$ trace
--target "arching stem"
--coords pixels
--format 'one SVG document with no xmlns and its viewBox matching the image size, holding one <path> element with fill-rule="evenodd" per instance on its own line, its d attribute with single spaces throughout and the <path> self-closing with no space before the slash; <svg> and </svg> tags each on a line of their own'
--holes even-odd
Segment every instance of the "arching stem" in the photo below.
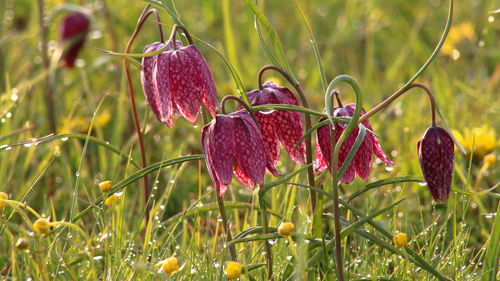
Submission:
<svg viewBox="0 0 500 281">
<path fill-rule="evenodd" d="M 178 29 L 181 29 L 184 33 L 184 34 L 190 45 L 194 44 L 193 43 L 192 37 L 185 27 L 181 26 L 180 26 L 176 24 L 173 28 L 169 39 L 169 43 L 172 44 L 173 49 L 175 50 L 177 49 L 176 40 L 176 34 Z"/>
<path fill-rule="evenodd" d="M 259 129 L 260 131 L 260 128 L 256 118 L 255 114 L 249 106 L 241 99 L 235 96 L 229 95 L 223 98 L 221 102 L 221 107 L 223 114 L 227 114 L 225 109 L 225 105 L 228 100 L 234 100 L 236 101 L 245 108 L 245 110 L 249 113 Z"/>
<path fill-rule="evenodd" d="M 124 66 L 127 78 L 131 104 L 132 111 L 140 149 L 142 164 L 142 168 L 147 168 L 147 163 L 146 156 L 144 146 L 143 138 L 140 125 L 136 107 L 134 90 L 131 76 L 129 66 L 128 60 L 124 60 Z M 148 4 L 143 11 L 139 19 L 135 30 L 128 42 L 126 48 L 125 52 L 126 54 L 130 52 L 131 47 L 143 25 L 148 16 L 153 13 L 157 16 L 157 20 L 160 21 L 159 16 L 157 10 L 153 9 L 149 10 L 152 5 Z M 149 199 L 149 183 L 147 175 L 143 175 L 143 180 L 144 188 L 143 186 L 144 196 L 144 203 L 146 210 L 146 222 L 149 218 L 148 197 Z M 159 23 L 160 37 L 163 43 L 163 35 L 161 26 Z"/>
<path fill-rule="evenodd" d="M 268 70 L 272 70 L 276 71 L 282 75 L 295 89 L 299 97 L 303 107 L 310 109 L 306 98 L 300 85 L 294 80 L 282 69 L 273 65 L 264 66 L 259 72 L 258 77 L 259 90 L 262 90 L 262 76 L 264 72 Z M 312 164 L 312 145 L 311 135 L 308 135 L 305 140 L 306 148 L 306 164 Z M 310 186 L 315 186 L 315 180 L 314 175 L 313 164 L 308 169 L 308 182 Z M 311 129 L 311 116 L 308 114 L 304 114 L 305 133 Z M 311 206 L 314 213 L 316 206 L 316 192 L 311 190 L 310 192 Z"/>
</svg>

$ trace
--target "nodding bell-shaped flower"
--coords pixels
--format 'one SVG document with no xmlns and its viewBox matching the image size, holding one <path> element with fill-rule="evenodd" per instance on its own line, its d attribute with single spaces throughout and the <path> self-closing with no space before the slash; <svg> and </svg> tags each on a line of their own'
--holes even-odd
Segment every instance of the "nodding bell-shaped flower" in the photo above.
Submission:
<svg viewBox="0 0 500 281">
<path fill-rule="evenodd" d="M 87 16 L 82 13 L 77 12 L 73 12 L 64 17 L 59 29 L 59 39 L 61 43 L 65 43 L 70 44 L 66 47 L 62 57 L 63 65 L 70 68 L 74 67 L 74 63 L 79 52 L 82 47 L 83 47 L 86 35 L 89 30 L 89 20 Z"/>
<path fill-rule="evenodd" d="M 368 129 L 365 136 L 353 159 L 340 180 L 347 184 L 353 181 L 357 173 L 364 181 L 367 181 L 371 170 L 372 156 L 374 154 L 384 163 L 392 166 L 394 163 L 388 159 L 381 147 L 375 135 L 368 130 L 373 131 L 369 121 L 366 120 L 361 123 Z M 320 174 L 327 166 L 331 172 L 331 124 L 320 126 L 317 131 L 316 154 L 315 172 Z M 340 169 L 353 145 L 358 135 L 359 129 L 355 128 L 342 144 L 339 154 L 337 168 Z M 349 104 L 344 107 L 334 109 L 334 117 L 350 117 L 354 115 L 355 104 Z M 347 126 L 347 123 L 335 122 L 335 144 Z M 360 115 L 364 115 L 366 113 L 363 108 Z M 326 120 L 326 118 L 322 118 L 318 121 Z"/>
<path fill-rule="evenodd" d="M 446 202 L 448 199 L 452 181 L 454 157 L 454 143 L 448 132 L 442 128 L 437 126 L 430 126 L 427 130 L 422 138 L 418 141 L 417 150 L 420 164 L 424 177 L 424 178 L 433 197 L 436 202 Z"/>
<path fill-rule="evenodd" d="M 238 179 L 246 186 L 251 189 L 254 189 L 256 183 L 263 184 L 267 161 L 264 142 L 258 127 L 250 115 L 245 112 L 237 112 L 226 115 L 219 114 L 208 124 L 202 129 L 202 146 L 208 170 L 218 195 L 221 196 L 227 189 L 227 185 L 231 182 L 233 172 Z"/>
<path fill-rule="evenodd" d="M 205 59 L 194 45 L 183 46 L 180 42 L 176 41 L 175 49 L 173 43 L 171 41 L 164 43 L 156 42 L 146 46 L 144 50 L 145 53 L 157 51 L 166 48 L 163 52 L 157 55 L 143 58 L 142 62 L 141 79 L 142 85 L 146 100 L 152 111 L 159 121 L 165 124 L 169 127 L 172 127 L 174 113 L 183 117 L 191 123 L 196 124 L 201 107 L 202 100 L 213 116 L 217 114 L 217 94 L 214 81 L 208 65 Z"/>
<path fill-rule="evenodd" d="M 265 144 L 268 157 L 270 158 L 273 171 L 280 155 L 280 142 L 281 142 L 293 161 L 298 164 L 305 164 L 305 145 L 304 140 L 294 151 L 293 149 L 303 135 L 303 127 L 301 114 L 297 112 L 282 110 L 274 110 L 270 112 L 255 112 L 256 119 L 259 124 Z M 248 98 L 252 106 L 271 104 L 299 105 L 298 101 L 290 90 L 285 87 L 281 87 L 277 84 L 268 81 L 263 86 L 262 90 L 254 90 L 247 93 Z M 242 105 L 238 105 L 238 109 L 243 109 Z M 276 176 L 280 175 L 272 173 Z"/>
</svg>

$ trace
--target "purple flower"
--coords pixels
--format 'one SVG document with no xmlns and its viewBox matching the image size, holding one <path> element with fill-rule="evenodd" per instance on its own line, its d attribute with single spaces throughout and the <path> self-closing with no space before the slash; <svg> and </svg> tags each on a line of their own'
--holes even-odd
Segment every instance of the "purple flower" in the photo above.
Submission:
<svg viewBox="0 0 500 281">
<path fill-rule="evenodd" d="M 145 47 L 144 52 L 152 52 L 165 48 L 165 44 L 168 44 L 167 49 L 158 55 L 150 57 L 144 57 L 142 61 L 141 80 L 144 93 L 148 104 L 159 121 L 171 128 L 174 113 L 183 117 L 193 124 L 196 124 L 200 110 L 202 100 L 214 117 L 217 113 L 217 94 L 213 78 L 207 63 L 201 54 L 195 46 L 191 45 L 184 47 L 180 42 L 176 42 L 177 49 L 174 50 L 171 42 L 167 43 L 163 43 L 155 42 Z"/>
<path fill-rule="evenodd" d="M 219 196 L 225 193 L 234 173 L 237 178 L 245 185 L 251 189 L 254 189 L 256 183 L 263 184 L 266 167 L 267 157 L 265 151 L 265 145 L 260 132 L 256 124 L 248 113 L 244 112 L 238 112 L 226 115 L 219 114 L 208 124 L 202 129 L 202 146 L 208 170 L 216 190 Z"/>
<path fill-rule="evenodd" d="M 293 149 L 303 135 L 303 128 L 301 114 L 297 112 L 282 110 L 274 110 L 270 112 L 256 112 L 255 115 L 264 139 L 266 150 L 272 166 L 267 168 L 276 176 L 280 174 L 275 170 L 275 166 L 279 158 L 280 152 L 280 141 L 283 145 L 293 161 L 298 164 L 305 164 L 305 143 L 302 141 L 300 145 L 294 151 Z M 299 105 L 297 100 L 288 88 L 280 86 L 271 82 L 266 82 L 263 86 L 263 90 L 256 90 L 246 93 L 252 106 L 271 104 Z M 243 109 L 242 105 L 238 105 L 238 109 Z"/>
<path fill-rule="evenodd" d="M 78 12 L 74 12 L 67 15 L 63 20 L 59 30 L 59 39 L 62 43 L 66 43 L 68 40 L 70 45 L 65 48 L 65 51 L 62 56 L 63 65 L 70 68 L 74 67 L 74 63 L 77 56 L 84 43 L 85 37 L 89 30 L 89 20 L 87 16 Z"/>
<path fill-rule="evenodd" d="M 374 154 L 387 165 L 391 165 L 395 164 L 387 158 L 374 134 L 367 130 L 373 131 L 367 119 L 362 123 L 367 129 L 366 134 L 354 157 L 340 180 L 347 184 L 353 181 L 357 173 L 363 180 L 367 181 L 371 170 L 372 156 Z M 317 173 L 322 172 L 327 166 L 331 172 L 331 124 L 320 126 L 317 131 L 316 156 L 315 170 Z M 358 135 L 359 129 L 355 128 L 342 144 L 339 154 L 337 168 L 340 169 L 353 145 Z M 354 115 L 355 104 L 349 104 L 344 107 L 334 109 L 334 117 L 349 117 Z M 335 124 L 335 142 L 337 142 L 348 124 L 337 122 Z M 364 115 L 366 113 L 363 108 L 360 115 Z M 318 121 L 326 120 L 326 118 L 322 118 Z"/>
<path fill-rule="evenodd" d="M 434 126 L 428 128 L 423 137 L 418 141 L 417 148 L 418 155 L 421 168 L 429 189 L 433 197 L 436 202 L 446 202 L 448 199 L 452 181 L 454 156 L 454 143 L 447 131 L 440 127 Z"/>
</svg>

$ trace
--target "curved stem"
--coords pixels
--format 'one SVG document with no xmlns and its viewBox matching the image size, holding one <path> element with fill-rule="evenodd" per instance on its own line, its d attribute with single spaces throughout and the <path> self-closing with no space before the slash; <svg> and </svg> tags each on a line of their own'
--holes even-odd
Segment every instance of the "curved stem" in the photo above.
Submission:
<svg viewBox="0 0 500 281">
<path fill-rule="evenodd" d="M 433 52 L 428 59 L 424 64 L 411 79 L 397 91 L 388 98 L 375 107 L 371 110 L 365 114 L 358 120 L 358 124 L 362 122 L 378 112 L 384 108 L 396 99 L 407 90 L 410 85 L 417 79 L 430 64 L 438 53 L 444 43 L 449 31 L 452 22 L 454 1 L 450 0 L 450 4 L 449 9 L 447 22 L 445 28 L 441 37 Z"/>
<path fill-rule="evenodd" d="M 338 280 L 342 281 L 344 280 L 343 271 L 343 267 L 340 236 L 340 211 L 338 205 L 338 187 L 339 183 L 338 174 L 338 156 L 343 143 L 356 126 L 361 113 L 362 103 L 362 95 L 358 84 L 352 77 L 345 75 L 340 75 L 333 80 L 328 87 L 325 96 L 325 102 L 329 120 L 331 124 L 332 130 L 331 135 L 333 136 L 331 140 L 332 150 L 331 160 L 332 186 L 334 197 L 334 214 L 335 234 L 336 244 L 335 242 L 336 252 L 337 274 Z M 334 129 L 335 125 L 332 118 L 332 94 L 335 93 L 334 87 L 341 82 L 348 83 L 354 91 L 356 99 L 356 106 L 351 120 L 335 145 Z"/>
<path fill-rule="evenodd" d="M 172 44 L 173 49 L 175 50 L 177 49 L 176 40 L 176 34 L 178 29 L 181 29 L 184 33 L 184 34 L 190 45 L 194 44 L 192 38 L 186 28 L 182 26 L 176 24 L 173 28 L 169 39 L 169 43 Z"/>
<path fill-rule="evenodd" d="M 221 106 L 223 114 L 227 114 L 225 109 L 225 105 L 228 99 L 229 100 L 234 100 L 236 101 L 244 107 L 246 111 L 250 114 L 260 131 L 260 128 L 256 118 L 255 114 L 249 106 L 241 99 L 235 96 L 230 95 L 224 97 L 221 102 Z"/>
<path fill-rule="evenodd" d="M 259 198 L 259 205 L 261 210 L 261 214 L 263 227 L 263 234 L 268 234 L 269 232 L 268 226 L 267 211 L 266 202 L 265 204 L 264 195 L 265 193 L 263 189 L 262 190 L 262 185 L 259 186 L 260 190 L 258 194 Z M 266 239 L 265 241 L 264 239 L 266 256 L 266 261 L 268 268 L 268 280 L 273 280 L 272 275 L 273 277 L 273 264 L 271 246 Z"/>
<path fill-rule="evenodd" d="M 136 107 L 134 90 L 131 76 L 129 66 L 128 60 L 124 60 L 124 65 L 128 83 L 129 91 L 134 122 L 138 138 L 139 145 L 141 154 L 142 165 L 143 169 L 147 167 L 147 163 L 144 145 L 143 138 L 140 125 Z M 149 3 L 143 11 L 139 19 L 135 30 L 133 34 L 129 40 L 127 44 L 125 52 L 126 54 L 130 51 L 132 44 L 137 36 L 143 25 L 148 16 L 152 13 L 154 9 L 148 11 L 151 5 Z M 147 175 L 143 175 L 143 181 L 144 203 L 146 210 L 146 221 L 149 220 L 148 202 L 149 194 L 149 183 Z"/>
<path fill-rule="evenodd" d="M 273 65 L 264 66 L 259 72 L 258 77 L 259 90 L 262 90 L 262 76 L 264 72 L 268 70 L 272 70 L 276 71 L 282 75 L 295 89 L 300 98 L 303 107 L 309 109 L 309 105 L 302 89 L 299 84 L 294 80 L 282 69 Z M 306 164 L 312 164 L 312 143 L 311 136 L 310 134 L 305 138 L 306 152 Z M 315 182 L 313 166 L 311 165 L 308 169 L 308 181 L 310 186 L 315 186 Z M 310 190 L 311 206 L 314 214 L 316 207 L 316 195 L 315 191 Z M 307 132 L 311 127 L 311 116 L 305 113 L 304 118 L 305 131 Z"/>
<path fill-rule="evenodd" d="M 160 24 L 161 22 L 158 11 L 155 9 L 151 9 L 150 12 L 154 13 L 157 20 L 159 24 L 158 25 L 160 35 L 160 39 L 161 43 L 164 43 L 164 37 L 162 29 L 162 25 Z M 147 17 L 147 16 L 148 15 L 144 16 Z"/>
<path fill-rule="evenodd" d="M 411 89 L 416 87 L 421 88 L 426 92 L 429 98 L 431 107 L 432 121 L 432 125 L 433 127 L 436 126 L 435 115 L 435 100 L 433 95 L 431 91 L 424 84 L 418 83 L 412 83 L 400 94 L 402 94 L 406 92 Z"/>
</svg>

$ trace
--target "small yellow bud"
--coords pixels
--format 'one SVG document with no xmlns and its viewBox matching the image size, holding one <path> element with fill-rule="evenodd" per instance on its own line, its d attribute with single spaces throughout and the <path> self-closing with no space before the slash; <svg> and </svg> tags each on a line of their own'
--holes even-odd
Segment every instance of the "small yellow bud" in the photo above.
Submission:
<svg viewBox="0 0 500 281">
<path fill-rule="evenodd" d="M 231 261 L 229 262 L 228 263 L 226 269 L 226 274 L 229 280 L 231 280 L 239 278 L 241 274 L 242 270 L 242 266 L 240 263 Z"/>
<path fill-rule="evenodd" d="M 8 200 L 6 199 L 8 199 L 8 195 L 4 192 L 0 192 L 0 199 Z M 5 208 L 6 203 L 2 201 L 0 201 L 0 208 L 1 210 L 4 206 Z"/>
<path fill-rule="evenodd" d="M 405 233 L 397 233 L 397 234 L 393 236 L 393 241 L 396 246 L 400 248 L 409 246 L 408 245 L 407 238 L 407 234 Z"/>
<path fill-rule="evenodd" d="M 165 273 L 170 276 L 172 275 L 179 270 L 178 261 L 176 257 L 171 257 L 162 262 L 164 263 L 163 264 L 162 268 Z"/>
<path fill-rule="evenodd" d="M 280 235 L 287 236 L 291 235 L 294 231 L 294 224 L 289 222 L 284 222 L 283 224 L 282 222 L 278 228 L 278 232 Z"/>
<path fill-rule="evenodd" d="M 99 189 L 100 189 L 102 193 L 106 193 L 110 191 L 112 186 L 112 185 L 111 181 L 106 181 L 99 183 Z"/>
<path fill-rule="evenodd" d="M 50 231 L 50 223 L 47 219 L 43 218 L 41 218 L 34 222 L 34 224 L 33 227 L 35 231 L 43 235 Z"/>
<path fill-rule="evenodd" d="M 109 206 L 113 204 L 118 200 L 119 196 L 115 194 L 114 194 L 110 196 L 105 200 L 104 204 L 105 206 Z"/>
<path fill-rule="evenodd" d="M 490 165 L 488 166 L 493 166 L 496 162 L 496 158 L 494 154 L 492 153 L 485 155 L 483 159 L 484 163 Z"/>
</svg>

